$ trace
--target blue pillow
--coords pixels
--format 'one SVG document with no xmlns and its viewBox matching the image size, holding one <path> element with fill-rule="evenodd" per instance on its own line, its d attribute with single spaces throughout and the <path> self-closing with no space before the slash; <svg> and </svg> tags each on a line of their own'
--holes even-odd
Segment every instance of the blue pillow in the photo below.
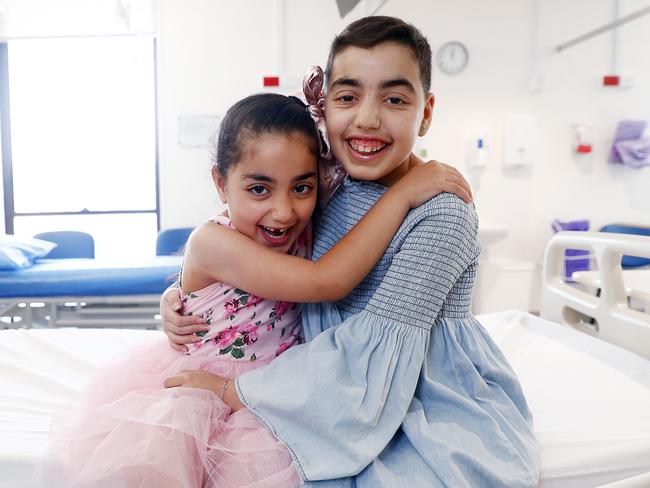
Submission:
<svg viewBox="0 0 650 488">
<path fill-rule="evenodd" d="M 12 235 L 0 235 L 0 270 L 14 270 L 28 267 L 32 265 L 35 259 L 45 256 L 57 245 L 48 241 L 32 238 L 23 238 Z"/>
</svg>

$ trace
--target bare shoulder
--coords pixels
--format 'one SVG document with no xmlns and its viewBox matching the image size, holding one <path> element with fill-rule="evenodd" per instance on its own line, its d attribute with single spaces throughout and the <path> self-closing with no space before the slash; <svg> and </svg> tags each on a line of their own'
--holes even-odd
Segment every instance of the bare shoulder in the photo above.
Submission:
<svg viewBox="0 0 650 488">
<path fill-rule="evenodd" d="M 187 242 L 187 250 L 186 254 L 190 254 L 192 248 L 199 250 L 205 245 L 216 248 L 221 240 L 230 233 L 235 232 L 235 231 L 217 223 L 209 221 L 197 227 L 190 235 Z"/>
<path fill-rule="evenodd" d="M 222 263 L 228 258 L 228 250 L 233 247 L 232 239 L 239 235 L 236 231 L 225 226 L 212 222 L 206 222 L 195 229 L 188 238 L 185 251 L 182 278 L 182 286 L 185 291 L 195 291 L 215 282 L 214 270 L 219 268 Z"/>
</svg>

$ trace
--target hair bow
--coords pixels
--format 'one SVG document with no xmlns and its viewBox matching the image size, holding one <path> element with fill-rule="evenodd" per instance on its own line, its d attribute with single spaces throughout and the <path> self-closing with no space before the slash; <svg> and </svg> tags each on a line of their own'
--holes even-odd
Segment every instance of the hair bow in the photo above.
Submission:
<svg viewBox="0 0 650 488">
<path fill-rule="evenodd" d="M 324 111 L 325 99 L 323 91 L 324 81 L 323 69 L 319 66 L 313 66 L 307 72 L 303 80 L 303 91 L 307 104 L 307 109 L 317 127 L 320 137 L 320 152 L 322 157 L 327 158 L 331 158 L 331 150 L 327 136 L 327 131 L 325 123 L 325 116 Z"/>
<path fill-rule="evenodd" d="M 331 151 L 331 147 L 328 139 L 325 121 L 325 98 L 323 90 L 324 84 L 324 74 L 321 66 L 313 66 L 308 71 L 303 80 L 303 91 L 307 105 L 307 109 L 315 123 L 320 136 L 319 141 L 321 157 L 319 163 L 319 198 L 320 206 L 324 207 L 327 202 L 343 180 L 347 175 L 343 167 L 334 157 Z"/>
</svg>

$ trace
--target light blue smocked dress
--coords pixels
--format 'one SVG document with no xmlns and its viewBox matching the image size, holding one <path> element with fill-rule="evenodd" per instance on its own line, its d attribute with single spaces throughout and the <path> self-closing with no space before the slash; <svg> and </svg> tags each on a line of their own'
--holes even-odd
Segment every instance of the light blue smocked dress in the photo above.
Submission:
<svg viewBox="0 0 650 488">
<path fill-rule="evenodd" d="M 478 223 L 474 208 L 452 194 L 441 194 L 409 213 L 380 262 L 349 296 L 339 302 L 307 305 L 302 312 L 308 343 L 291 349 L 269 365 L 240 376 L 236 383 L 241 400 L 290 449 L 296 468 L 308 486 L 381 488 L 385 487 L 532 487 L 538 483 L 538 448 L 533 433 L 531 416 L 517 378 L 501 352 L 471 312 L 471 294 L 479 258 Z M 314 260 L 320 257 L 351 229 L 386 190 L 379 184 L 346 179 L 315 223 Z"/>
</svg>

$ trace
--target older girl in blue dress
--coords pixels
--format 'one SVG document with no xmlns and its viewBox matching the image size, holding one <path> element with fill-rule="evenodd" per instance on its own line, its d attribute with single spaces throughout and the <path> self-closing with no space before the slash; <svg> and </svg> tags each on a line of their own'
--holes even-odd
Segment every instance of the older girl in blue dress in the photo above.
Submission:
<svg viewBox="0 0 650 488">
<path fill-rule="evenodd" d="M 306 483 L 337 487 L 531 487 L 537 484 L 538 460 L 531 415 L 518 382 L 506 359 L 470 311 L 472 289 L 479 258 L 478 223 L 474 208 L 452 194 L 440 194 L 408 214 L 383 257 L 359 285 L 343 300 L 307 305 L 302 316 L 308 343 L 294 348 L 268 366 L 240 375 L 224 397 L 233 410 L 248 408 L 290 449 L 296 468 Z M 334 155 L 349 175 L 315 221 L 314 259 L 318 259 L 351 229 L 409 169 L 419 164 L 411 153 L 416 137 L 427 132 L 435 100 L 430 90 L 431 54 L 428 42 L 417 29 L 393 17 L 368 17 L 351 24 L 334 40 L 327 65 L 327 93 L 324 100 L 327 133 Z M 173 315 L 169 303 L 163 305 L 168 334 L 176 343 L 191 341 L 178 335 L 188 323 Z M 216 385 L 225 380 L 213 376 Z"/>
</svg>

